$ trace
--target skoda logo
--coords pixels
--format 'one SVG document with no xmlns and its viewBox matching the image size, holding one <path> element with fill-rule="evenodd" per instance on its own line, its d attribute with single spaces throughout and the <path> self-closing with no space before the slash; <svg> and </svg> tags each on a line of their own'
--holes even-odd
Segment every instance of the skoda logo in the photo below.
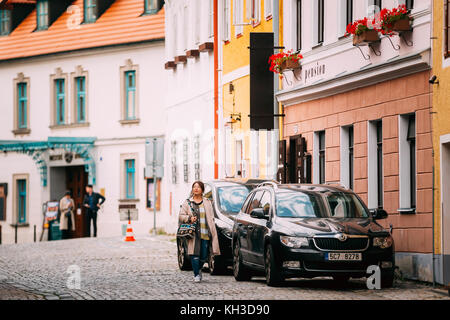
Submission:
<svg viewBox="0 0 450 320">
<path fill-rule="evenodd" d="M 339 234 L 337 238 L 342 242 L 346 241 L 348 237 L 347 236 L 346 234 Z"/>
</svg>

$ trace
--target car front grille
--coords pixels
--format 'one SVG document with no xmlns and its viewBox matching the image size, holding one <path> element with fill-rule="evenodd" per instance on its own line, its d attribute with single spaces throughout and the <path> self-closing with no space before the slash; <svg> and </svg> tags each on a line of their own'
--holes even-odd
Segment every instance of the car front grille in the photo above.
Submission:
<svg viewBox="0 0 450 320">
<path fill-rule="evenodd" d="M 360 262 L 308 262 L 304 261 L 304 268 L 308 271 L 339 271 L 344 272 L 342 271 L 366 272 L 368 265 L 364 263 Z"/>
<path fill-rule="evenodd" d="M 325 251 L 363 251 L 367 249 L 369 242 L 369 237 L 359 237 L 355 238 L 349 237 L 344 241 L 334 238 L 325 238 L 319 237 L 317 238 L 313 238 L 314 243 L 316 247 L 320 250 Z"/>
</svg>

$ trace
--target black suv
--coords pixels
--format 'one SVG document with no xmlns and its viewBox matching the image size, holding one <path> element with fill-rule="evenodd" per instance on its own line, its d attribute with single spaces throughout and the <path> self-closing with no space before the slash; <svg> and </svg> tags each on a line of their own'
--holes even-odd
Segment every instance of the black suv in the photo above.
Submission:
<svg viewBox="0 0 450 320">
<path fill-rule="evenodd" d="M 281 284 L 285 278 L 301 277 L 310 278 L 321 276 L 331 276 L 339 283 L 343 284 L 351 277 L 368 277 L 367 268 L 371 265 L 378 265 L 381 271 L 381 287 L 390 287 L 393 283 L 395 262 L 394 257 L 394 243 L 391 234 L 375 221 L 387 217 L 387 213 L 380 209 L 369 211 L 362 200 L 353 192 L 343 188 L 324 185 L 281 185 L 265 183 L 253 190 L 248 196 L 240 212 L 235 218 L 232 237 L 233 255 L 233 273 L 237 281 L 250 280 L 253 275 L 261 274 L 266 276 L 266 283 L 271 286 Z"/>
<path fill-rule="evenodd" d="M 266 180 L 260 179 L 228 179 L 224 180 L 213 180 L 205 183 L 205 188 L 204 197 L 212 200 L 213 204 L 215 218 L 215 222 L 218 235 L 218 239 L 221 252 L 221 256 L 209 257 L 208 266 L 211 274 L 220 274 L 225 273 L 227 267 L 232 265 L 232 254 L 231 245 L 232 231 L 234 222 L 234 218 L 239 212 L 247 196 L 251 190 Z M 187 253 L 187 243 L 181 238 L 177 239 L 178 255 L 178 265 L 181 270 L 187 270 L 191 269 L 190 259 Z"/>
</svg>

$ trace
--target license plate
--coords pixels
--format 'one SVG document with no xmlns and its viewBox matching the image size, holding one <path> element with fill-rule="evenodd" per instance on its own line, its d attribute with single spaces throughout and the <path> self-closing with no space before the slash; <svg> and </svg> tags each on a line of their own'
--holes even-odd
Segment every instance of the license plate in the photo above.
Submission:
<svg viewBox="0 0 450 320">
<path fill-rule="evenodd" d="M 361 261 L 362 259 L 362 254 L 360 253 L 326 253 L 325 256 L 325 260 L 332 261 Z"/>
</svg>

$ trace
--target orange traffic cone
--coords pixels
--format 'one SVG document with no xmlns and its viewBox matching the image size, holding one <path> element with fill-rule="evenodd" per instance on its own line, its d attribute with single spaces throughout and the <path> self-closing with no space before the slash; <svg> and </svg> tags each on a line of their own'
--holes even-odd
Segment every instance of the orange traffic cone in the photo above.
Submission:
<svg viewBox="0 0 450 320">
<path fill-rule="evenodd" d="M 131 222 L 129 219 L 127 228 L 126 233 L 126 239 L 125 237 L 124 241 L 129 242 L 135 241 L 134 234 L 133 236 L 133 231 L 131 226 Z"/>
</svg>

